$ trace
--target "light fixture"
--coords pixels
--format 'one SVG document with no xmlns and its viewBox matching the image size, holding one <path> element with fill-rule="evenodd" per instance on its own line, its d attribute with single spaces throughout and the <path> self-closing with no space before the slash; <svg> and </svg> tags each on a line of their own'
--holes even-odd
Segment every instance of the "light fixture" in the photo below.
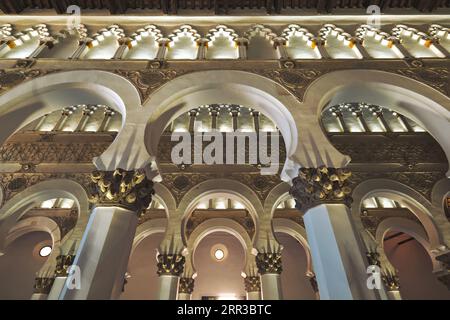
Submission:
<svg viewBox="0 0 450 320">
<path fill-rule="evenodd" d="M 223 259 L 225 255 L 224 251 L 220 249 L 216 249 L 216 251 L 214 253 L 215 258 L 220 261 L 221 260 Z"/>
<path fill-rule="evenodd" d="M 39 255 L 42 257 L 47 257 L 51 254 L 52 250 L 52 247 L 47 245 L 45 246 L 43 246 L 39 251 Z"/>
<path fill-rule="evenodd" d="M 212 259 L 217 262 L 221 262 L 225 260 L 227 258 L 228 254 L 228 250 L 226 246 L 220 243 L 213 246 L 212 247 L 210 252 L 211 256 Z"/>
</svg>

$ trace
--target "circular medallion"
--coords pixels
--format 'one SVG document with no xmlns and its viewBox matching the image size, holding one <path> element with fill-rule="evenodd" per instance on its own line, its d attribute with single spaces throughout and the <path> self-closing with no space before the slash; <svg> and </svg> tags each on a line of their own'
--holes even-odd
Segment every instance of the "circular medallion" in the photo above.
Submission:
<svg viewBox="0 0 450 320">
<path fill-rule="evenodd" d="M 175 178 L 173 183 L 175 188 L 178 188 L 176 189 L 181 190 L 185 188 L 189 185 L 189 179 L 185 176 L 179 176 Z"/>
</svg>

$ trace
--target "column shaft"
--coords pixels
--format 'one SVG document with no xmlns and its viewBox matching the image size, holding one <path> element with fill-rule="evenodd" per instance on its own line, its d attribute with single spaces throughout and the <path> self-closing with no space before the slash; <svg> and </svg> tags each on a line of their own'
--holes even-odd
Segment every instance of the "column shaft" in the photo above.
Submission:
<svg viewBox="0 0 450 320">
<path fill-rule="evenodd" d="M 368 276 L 365 261 L 359 245 L 348 207 L 343 204 L 322 204 L 308 210 L 304 216 L 304 220 L 312 255 L 313 264 L 318 284 L 321 299 L 375 299 L 375 295 L 373 291 L 368 289 L 366 283 Z"/>
<path fill-rule="evenodd" d="M 137 215 L 132 211 L 123 208 L 115 207 L 98 207 L 93 210 L 88 223 L 86 231 L 81 242 L 74 264 L 79 267 L 81 280 L 80 289 L 69 289 L 65 286 L 62 292 L 60 298 L 65 300 L 82 299 L 117 299 L 120 295 L 123 285 L 124 277 L 138 221 Z"/>
</svg>

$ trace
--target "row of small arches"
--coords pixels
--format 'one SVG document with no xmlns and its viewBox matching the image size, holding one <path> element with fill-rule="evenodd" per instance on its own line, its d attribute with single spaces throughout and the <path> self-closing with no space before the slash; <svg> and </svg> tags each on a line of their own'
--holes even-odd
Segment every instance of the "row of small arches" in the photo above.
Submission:
<svg viewBox="0 0 450 320">
<path fill-rule="evenodd" d="M 13 28 L 10 24 L 0 25 L 0 40 L 4 43 L 0 47 L 0 58 L 53 58 L 66 59 L 70 58 L 83 59 L 166 59 L 170 60 L 219 59 L 277 59 L 281 58 L 304 59 L 319 59 L 323 58 L 342 59 L 358 59 L 369 58 L 400 59 L 408 57 L 423 58 L 443 58 L 449 56 L 450 46 L 450 29 L 439 25 L 431 25 L 426 33 L 404 25 L 397 25 L 388 33 L 367 25 L 361 25 L 353 36 L 332 24 L 325 24 L 315 36 L 305 28 L 295 24 L 289 25 L 278 35 L 265 25 L 255 25 L 240 37 L 235 30 L 224 25 L 218 25 L 202 37 L 196 29 L 188 25 L 182 25 L 165 38 L 157 26 L 147 25 L 127 37 L 123 29 L 116 25 L 101 29 L 90 37 L 84 24 L 70 31 L 66 30 L 51 36 L 48 28 L 44 23 L 25 29 L 13 36 Z"/>
</svg>

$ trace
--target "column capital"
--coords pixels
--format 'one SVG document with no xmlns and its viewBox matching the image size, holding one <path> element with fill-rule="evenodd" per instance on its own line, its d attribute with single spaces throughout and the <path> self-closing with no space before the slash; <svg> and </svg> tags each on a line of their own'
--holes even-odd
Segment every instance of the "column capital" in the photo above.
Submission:
<svg viewBox="0 0 450 320">
<path fill-rule="evenodd" d="M 256 257 L 256 263 L 258 270 L 258 271 L 261 275 L 268 274 L 281 274 L 282 270 L 281 252 L 271 253 L 273 252 L 268 252 L 266 253 L 258 253 Z"/>
<path fill-rule="evenodd" d="M 435 259 L 441 263 L 442 267 L 443 268 L 439 271 L 435 272 L 437 279 L 441 282 L 450 290 L 450 250 L 447 250 L 435 256 Z"/>
<path fill-rule="evenodd" d="M 34 293 L 39 294 L 49 294 L 53 285 L 55 279 L 52 277 L 39 277 L 35 279 L 34 289 Z"/>
<path fill-rule="evenodd" d="M 326 203 L 341 203 L 350 206 L 352 201 L 351 194 L 351 190 L 349 180 L 351 173 L 347 168 L 330 168 L 323 166 L 316 168 L 300 168 L 298 176 L 292 180 L 293 185 L 290 190 L 290 194 L 295 198 L 297 208 L 305 212 L 309 209 L 318 205 Z"/>
<path fill-rule="evenodd" d="M 318 293 L 319 292 L 317 280 L 316 276 L 313 274 L 314 275 L 309 275 L 307 276 L 310 282 L 312 288 L 315 293 Z"/>
<path fill-rule="evenodd" d="M 388 271 L 382 272 L 382 281 L 384 282 L 387 291 L 398 291 L 400 287 L 399 277 L 392 271 L 390 270 L 386 270 Z"/>
<path fill-rule="evenodd" d="M 261 286 L 260 277 L 258 276 L 248 276 L 244 278 L 245 291 L 248 292 L 260 292 L 261 290 Z"/>
<path fill-rule="evenodd" d="M 158 262 L 156 267 L 158 268 L 157 273 L 159 276 L 164 275 L 168 275 L 179 276 L 183 273 L 185 261 L 185 257 L 180 254 L 159 254 L 157 257 Z"/>
<path fill-rule="evenodd" d="M 181 279 L 180 277 L 179 288 L 178 292 L 180 293 L 191 294 L 193 293 L 195 280 L 192 278 L 182 277 Z"/>
<path fill-rule="evenodd" d="M 57 256 L 56 260 L 55 277 L 67 277 L 68 275 L 68 270 L 71 265 L 72 265 L 75 258 L 75 255 L 69 254 L 67 255 L 61 255 Z"/>
<path fill-rule="evenodd" d="M 129 171 L 121 169 L 117 169 L 114 171 L 96 171 L 91 174 L 91 194 L 90 201 L 94 203 L 98 206 L 116 206 L 140 213 L 148 207 L 152 199 L 154 193 L 152 181 L 148 180 L 143 170 Z"/>
</svg>

